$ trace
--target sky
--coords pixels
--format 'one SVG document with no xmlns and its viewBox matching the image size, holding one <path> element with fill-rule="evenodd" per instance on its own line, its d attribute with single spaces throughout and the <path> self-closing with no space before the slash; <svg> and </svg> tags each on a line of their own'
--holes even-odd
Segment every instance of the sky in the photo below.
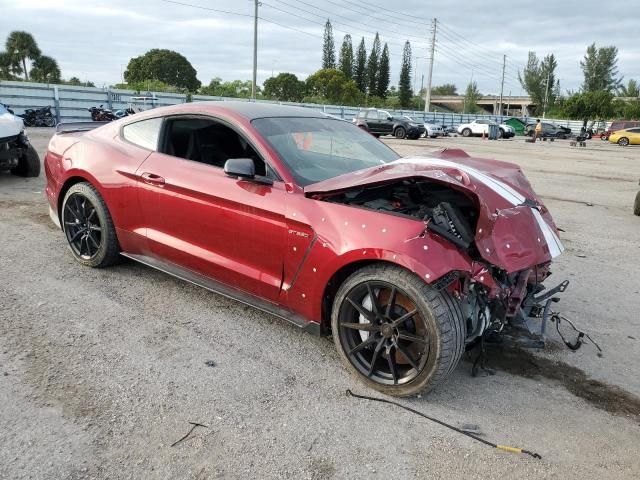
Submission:
<svg viewBox="0 0 640 480">
<path fill-rule="evenodd" d="M 437 17 L 436 44 L 432 84 L 454 83 L 461 92 L 472 78 L 483 94 L 500 93 L 503 54 L 506 58 L 504 95 L 523 94 L 517 75 L 526 63 L 528 51 L 535 51 L 540 57 L 553 52 L 558 60 L 557 74 L 563 92 L 579 90 L 582 79 L 580 62 L 588 45 L 594 42 L 599 46 L 616 45 L 619 50 L 619 70 L 625 81 L 631 78 L 640 79 L 640 43 L 638 37 L 639 0 L 630 0 L 607 4 L 590 0 L 481 1 L 419 0 L 388 1 L 376 0 L 262 0 L 259 9 L 258 83 L 279 72 L 291 72 L 303 79 L 321 67 L 323 27 L 327 17 L 332 22 L 337 52 L 346 32 L 352 36 L 355 50 L 362 36 L 370 49 L 376 31 L 388 43 L 391 55 L 391 83 L 397 85 L 404 41 L 411 41 L 414 59 L 413 81 L 416 90 L 426 83 L 432 18 Z M 98 86 L 119 83 L 129 60 L 153 48 L 177 50 L 191 62 L 204 85 L 216 76 L 225 80 L 252 79 L 254 0 L 0 0 L 0 43 L 13 30 L 24 30 L 33 34 L 43 53 L 57 59 L 64 78 L 76 77 L 92 81 Z"/>
</svg>

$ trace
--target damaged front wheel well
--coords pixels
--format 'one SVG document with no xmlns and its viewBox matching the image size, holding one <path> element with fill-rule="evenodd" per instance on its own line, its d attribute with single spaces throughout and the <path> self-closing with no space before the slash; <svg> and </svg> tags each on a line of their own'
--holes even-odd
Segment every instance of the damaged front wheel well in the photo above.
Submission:
<svg viewBox="0 0 640 480">
<path fill-rule="evenodd" d="M 329 335 L 331 332 L 331 316 L 335 297 L 340 287 L 347 278 L 357 271 L 363 268 L 375 264 L 400 266 L 396 263 L 380 260 L 361 260 L 345 265 L 335 272 L 330 279 L 325 287 L 322 299 L 321 314 L 321 329 L 322 335 Z"/>
</svg>

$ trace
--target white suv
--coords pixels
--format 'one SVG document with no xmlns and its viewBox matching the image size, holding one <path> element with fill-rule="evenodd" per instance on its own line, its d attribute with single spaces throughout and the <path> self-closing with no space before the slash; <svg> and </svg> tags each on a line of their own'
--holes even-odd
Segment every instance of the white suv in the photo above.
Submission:
<svg viewBox="0 0 640 480">
<path fill-rule="evenodd" d="M 482 119 L 475 119 L 473 122 L 459 125 L 457 129 L 458 133 L 465 137 L 476 135 L 488 135 L 489 131 L 489 124 L 498 125 L 494 121 Z M 499 129 L 498 136 L 500 138 L 509 138 L 515 136 L 515 131 L 513 127 L 505 124 L 498 124 Z"/>
</svg>

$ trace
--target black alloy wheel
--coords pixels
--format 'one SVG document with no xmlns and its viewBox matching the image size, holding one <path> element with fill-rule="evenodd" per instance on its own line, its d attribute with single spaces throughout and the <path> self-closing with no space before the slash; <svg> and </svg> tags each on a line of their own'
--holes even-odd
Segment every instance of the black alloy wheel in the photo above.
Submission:
<svg viewBox="0 0 640 480">
<path fill-rule="evenodd" d="M 364 269 L 349 277 L 341 287 L 336 297 L 332 319 L 334 341 L 344 363 L 361 379 L 371 387 L 389 395 L 402 396 L 412 395 L 433 387 L 443 379 L 453 370 L 464 350 L 464 327 L 459 309 L 454 300 L 435 291 L 412 273 L 396 267 L 376 265 Z"/>
<path fill-rule="evenodd" d="M 83 182 L 74 185 L 68 190 L 63 202 L 61 217 L 62 227 L 72 253 L 76 260 L 84 265 L 94 267 L 103 267 L 116 263 L 120 260 L 119 247 L 113 222 L 104 201 L 96 189 L 90 184 Z"/>
<path fill-rule="evenodd" d="M 79 193 L 75 193 L 68 197 L 63 214 L 64 227 L 66 236 L 72 251 L 81 258 L 86 260 L 90 260 L 99 252 L 102 242 L 102 226 L 97 215 L 96 209 L 89 199 Z"/>
</svg>

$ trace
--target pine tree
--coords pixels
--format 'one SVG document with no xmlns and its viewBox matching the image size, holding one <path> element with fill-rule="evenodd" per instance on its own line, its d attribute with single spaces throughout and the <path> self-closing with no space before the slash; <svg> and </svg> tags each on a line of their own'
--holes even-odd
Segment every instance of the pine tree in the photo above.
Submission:
<svg viewBox="0 0 640 480">
<path fill-rule="evenodd" d="M 377 92 L 377 85 L 378 73 L 380 58 L 380 41 L 378 33 L 376 34 L 366 67 L 366 76 L 367 88 L 370 95 L 375 95 Z"/>
<path fill-rule="evenodd" d="M 356 59 L 354 67 L 354 79 L 358 87 L 363 93 L 366 92 L 366 72 L 367 54 L 364 37 L 362 38 L 358 48 L 357 53 Z"/>
<path fill-rule="evenodd" d="M 404 46 L 398 91 L 401 108 L 406 108 L 410 107 L 413 94 L 411 87 L 411 69 L 412 71 L 411 59 L 412 55 L 410 42 L 406 41 Z"/>
<path fill-rule="evenodd" d="M 322 69 L 336 69 L 335 48 L 334 39 L 332 31 L 332 26 L 328 18 L 325 26 L 324 35 L 323 52 L 323 56 Z"/>
<path fill-rule="evenodd" d="M 345 34 L 339 55 L 338 69 L 343 72 L 348 79 L 352 79 L 354 74 L 354 59 L 352 41 L 350 34 Z"/>
<path fill-rule="evenodd" d="M 480 99 L 481 95 L 478 89 L 476 81 L 471 81 L 467 86 L 465 93 L 464 100 L 464 104 L 463 113 L 475 113 L 478 109 L 477 103 Z"/>
<path fill-rule="evenodd" d="M 584 81 L 582 88 L 584 92 L 589 92 L 604 91 L 611 92 L 619 89 L 622 84 L 622 78 L 618 76 L 618 68 L 617 64 L 618 58 L 618 49 L 614 46 L 597 48 L 594 42 L 587 49 L 584 59 L 580 64 L 584 74 Z"/>
<path fill-rule="evenodd" d="M 389 85 L 390 81 L 390 65 L 389 50 L 387 44 L 385 43 L 380 59 L 378 71 L 378 77 L 376 83 L 376 95 L 382 98 L 386 98 Z"/>
</svg>

